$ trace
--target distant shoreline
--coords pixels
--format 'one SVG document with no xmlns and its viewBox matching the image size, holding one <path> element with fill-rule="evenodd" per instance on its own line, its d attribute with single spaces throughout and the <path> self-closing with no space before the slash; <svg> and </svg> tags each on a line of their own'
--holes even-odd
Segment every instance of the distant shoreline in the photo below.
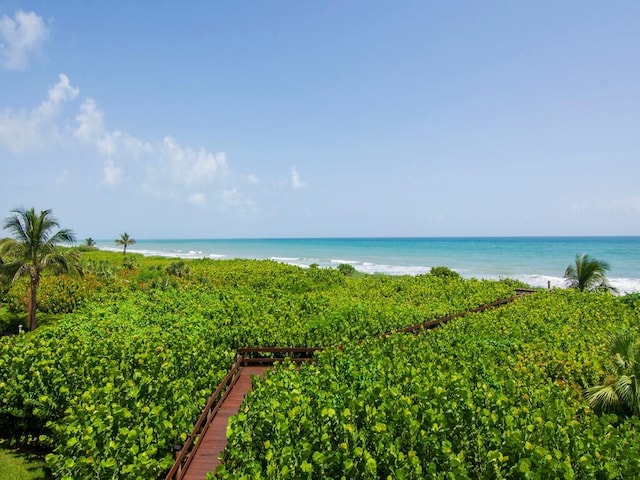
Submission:
<svg viewBox="0 0 640 480">
<path fill-rule="evenodd" d="M 314 264 L 329 268 L 345 262 L 364 273 L 378 273 L 394 275 L 415 275 L 428 273 L 433 266 L 447 266 L 467 279 L 473 277 L 490 279 L 513 278 L 535 287 L 564 287 L 564 271 L 576 254 L 585 253 L 610 263 L 612 268 L 608 277 L 611 283 L 623 293 L 640 292 L 640 236 L 539 236 L 535 237 L 404 237 L 237 239 L 162 239 L 140 240 L 128 247 L 127 252 L 176 258 L 245 259 L 267 259 L 304 267 Z M 113 241 L 97 241 L 97 247 L 110 251 L 122 251 Z"/>
</svg>

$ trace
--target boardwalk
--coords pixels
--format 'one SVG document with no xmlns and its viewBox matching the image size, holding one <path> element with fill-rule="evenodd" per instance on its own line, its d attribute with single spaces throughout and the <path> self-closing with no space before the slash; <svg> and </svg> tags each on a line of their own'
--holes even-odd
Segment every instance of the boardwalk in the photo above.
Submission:
<svg viewBox="0 0 640 480">
<path fill-rule="evenodd" d="M 203 438 L 198 442 L 197 447 L 192 453 L 193 458 L 183 478 L 187 480 L 204 480 L 208 472 L 214 471 L 219 464 L 218 455 L 223 451 L 227 444 L 226 435 L 226 429 L 229 417 L 236 415 L 245 396 L 251 388 L 251 376 L 256 375 L 263 376 L 267 368 L 262 366 L 250 366 L 241 368 L 237 382 L 221 406 L 218 412 L 206 431 Z"/>
<path fill-rule="evenodd" d="M 164 480 L 204 480 L 208 472 L 214 472 L 220 462 L 218 457 L 227 445 L 226 430 L 229 418 L 236 414 L 251 386 L 251 376 L 256 375 L 263 376 L 267 369 L 276 362 L 288 357 L 291 361 L 299 363 L 313 360 L 314 353 L 323 348 L 287 347 L 259 347 L 237 349 L 236 361 L 227 375 L 210 398 L 193 431 L 177 457 L 176 462 Z M 378 335 L 380 337 L 403 333 L 416 333 L 437 327 L 449 321 L 466 315 L 505 305 L 533 291 L 526 289 L 517 289 L 514 296 L 459 313 L 446 315 L 440 318 Z"/>
</svg>

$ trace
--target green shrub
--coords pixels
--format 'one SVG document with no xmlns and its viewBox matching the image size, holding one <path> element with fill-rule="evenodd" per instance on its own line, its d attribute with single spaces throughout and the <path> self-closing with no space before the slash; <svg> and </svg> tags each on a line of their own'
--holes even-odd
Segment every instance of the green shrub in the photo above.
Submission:
<svg viewBox="0 0 640 480">
<path fill-rule="evenodd" d="M 594 348 L 614 327 L 638 329 L 638 315 L 611 296 L 593 296 L 559 291 L 530 295 L 504 307 L 464 317 L 420 336 L 396 335 L 324 351 L 312 365 L 283 364 L 255 383 L 238 415 L 231 418 L 227 432 L 228 445 L 216 478 L 396 478 L 411 479 L 434 478 L 478 479 L 511 478 L 636 478 L 640 463 L 637 448 L 640 419 L 594 414 L 582 397 L 582 386 L 603 373 L 603 355 Z"/>
<path fill-rule="evenodd" d="M 136 256 L 140 270 L 114 269 L 113 279 L 90 274 L 78 282 L 96 282 L 96 287 L 72 291 L 84 301 L 75 304 L 76 311 L 26 334 L 0 340 L 0 431 L 13 438 L 35 442 L 51 450 L 46 462 L 56 478 L 159 478 L 172 462 L 173 445 L 183 443 L 209 395 L 230 366 L 237 348 L 245 346 L 321 346 L 345 344 L 460 310 L 464 310 L 513 294 L 513 288 L 503 282 L 464 280 L 447 281 L 428 275 L 417 277 L 363 276 L 346 277 L 335 269 L 315 268 L 305 269 L 270 261 L 235 260 L 225 261 L 201 260 L 186 262 L 192 272 L 184 278 L 165 274 L 171 260 Z M 63 285 L 51 285 L 45 301 L 64 306 L 72 287 Z M 107 261 L 118 267 L 123 258 L 121 253 L 90 252 L 86 261 Z"/>
<path fill-rule="evenodd" d="M 24 315 L 19 315 L 11 312 L 6 305 L 0 304 L 0 333 L 4 333 L 13 334 L 17 333 L 19 329 L 19 325 L 26 325 L 26 319 Z"/>
<path fill-rule="evenodd" d="M 125 257 L 122 262 L 123 267 L 128 270 L 132 270 L 136 269 L 138 264 L 136 258 L 130 255 Z"/>
<path fill-rule="evenodd" d="M 640 309 L 640 293 L 630 293 L 632 294 L 628 294 L 621 297 L 621 301 L 631 307 L 636 309 Z"/>
<path fill-rule="evenodd" d="M 168 265 L 166 269 L 166 273 L 178 277 L 184 277 L 188 276 L 190 272 L 190 268 L 187 263 L 183 260 L 176 260 L 178 261 L 173 261 Z"/>
<path fill-rule="evenodd" d="M 352 265 L 350 264 L 342 263 L 338 265 L 337 270 L 341 273 L 346 276 L 352 276 L 356 274 L 357 272 L 356 268 Z"/>
<path fill-rule="evenodd" d="M 430 269 L 430 274 L 438 277 L 447 278 L 460 278 L 460 274 L 456 272 L 448 267 L 444 266 L 437 266 Z"/>
</svg>

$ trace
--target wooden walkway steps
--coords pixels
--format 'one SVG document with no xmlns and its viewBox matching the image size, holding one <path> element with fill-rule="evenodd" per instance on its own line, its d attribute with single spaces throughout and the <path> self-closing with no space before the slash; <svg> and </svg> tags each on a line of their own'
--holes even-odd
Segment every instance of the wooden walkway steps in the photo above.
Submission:
<svg viewBox="0 0 640 480">
<path fill-rule="evenodd" d="M 276 362 L 282 361 L 286 358 L 297 363 L 311 360 L 315 352 L 322 348 L 289 347 L 279 348 L 244 348 L 238 349 L 235 362 L 216 390 L 210 397 L 191 434 L 178 454 L 172 468 L 166 476 L 166 480 L 205 480 L 207 472 L 214 472 L 220 462 L 218 457 L 227 445 L 226 430 L 229 418 L 237 413 L 252 384 L 251 378 L 256 375 L 262 376 Z"/>
<path fill-rule="evenodd" d="M 255 375 L 263 376 L 268 367 L 264 366 L 248 366 L 240 369 L 238 378 L 231 390 L 219 408 L 215 416 L 204 433 L 202 433 L 191 454 L 192 458 L 188 468 L 182 477 L 185 480 L 204 480 L 208 472 L 214 472 L 220 462 L 218 456 L 223 451 L 227 444 L 226 431 L 229 417 L 237 414 L 245 396 L 251 388 L 252 384 L 251 377 Z"/>
<path fill-rule="evenodd" d="M 323 350 L 322 348 L 284 347 L 270 348 L 238 348 L 235 362 L 216 390 L 209 398 L 204 410 L 198 419 L 191 434 L 176 457 L 176 461 L 164 480 L 204 480 L 208 472 L 214 472 L 220 461 L 218 457 L 227 445 L 226 434 L 228 419 L 237 413 L 245 397 L 252 385 L 251 377 L 255 375 L 263 376 L 272 365 L 287 358 L 292 361 L 300 363 L 312 360 L 315 352 Z M 399 333 L 416 333 L 437 327 L 453 319 L 462 317 L 468 314 L 483 311 L 505 305 L 535 290 L 517 289 L 515 295 L 459 313 L 446 315 L 440 318 L 378 335 L 375 337 L 383 337 Z"/>
</svg>

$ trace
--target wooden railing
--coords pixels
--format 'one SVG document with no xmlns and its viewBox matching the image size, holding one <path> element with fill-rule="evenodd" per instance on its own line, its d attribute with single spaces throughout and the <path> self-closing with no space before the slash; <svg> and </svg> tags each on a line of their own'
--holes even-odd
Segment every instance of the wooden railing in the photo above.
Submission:
<svg viewBox="0 0 640 480">
<path fill-rule="evenodd" d="M 321 347 L 255 347 L 253 348 L 241 348 L 237 350 L 238 355 L 242 357 L 243 366 L 256 365 L 271 365 L 276 362 L 280 362 L 287 358 L 293 362 L 306 362 L 312 360 L 315 352 L 323 350 Z"/>
<path fill-rule="evenodd" d="M 189 465 L 194 457 L 199 444 L 199 439 L 203 438 L 215 415 L 237 381 L 241 368 L 245 366 L 268 366 L 286 359 L 300 363 L 313 360 L 315 353 L 324 349 L 323 347 L 254 347 L 237 349 L 235 360 L 229 372 L 220 383 L 214 393 L 210 396 L 202 413 L 196 423 L 193 430 L 176 457 L 176 461 L 164 480 L 181 480 Z M 412 333 L 435 328 L 453 319 L 462 317 L 468 314 L 480 312 L 507 304 L 535 290 L 523 289 L 517 289 L 515 295 L 459 313 L 446 315 L 439 318 L 393 331 L 378 335 L 379 338 L 397 333 Z M 338 350 L 343 348 L 339 345 Z"/>
<path fill-rule="evenodd" d="M 422 323 L 403 328 L 390 333 L 384 334 L 380 336 L 387 336 L 394 333 L 400 333 L 417 332 L 421 330 L 426 330 L 435 328 L 448 322 L 453 319 L 462 317 L 472 313 L 476 313 L 495 308 L 509 303 L 527 294 L 535 292 L 535 290 L 525 289 L 516 289 L 516 294 L 508 298 L 502 299 L 474 308 L 461 312 L 453 314 L 449 314 L 433 320 L 426 321 Z"/>
<path fill-rule="evenodd" d="M 233 386 L 237 381 L 242 364 L 242 358 L 237 356 L 230 370 L 220 383 L 215 391 L 208 399 L 204 409 L 197 421 L 191 433 L 176 457 L 176 460 L 172 468 L 166 476 L 166 480 L 177 480 L 182 479 L 183 474 L 187 469 L 193 458 L 198 445 L 198 440 L 202 438 L 206 432 L 212 420 L 217 413 L 222 403 L 227 396 Z"/>
<path fill-rule="evenodd" d="M 199 440 L 203 438 L 217 413 L 238 379 L 241 369 L 245 366 L 272 365 L 287 358 L 295 362 L 304 362 L 312 360 L 314 353 L 323 348 L 291 347 L 262 347 L 258 348 L 241 348 L 237 350 L 235 360 L 230 370 L 213 393 L 208 399 L 206 404 L 191 433 L 178 453 L 173 466 L 164 480 L 181 480 L 194 457 L 200 443 Z"/>
</svg>

